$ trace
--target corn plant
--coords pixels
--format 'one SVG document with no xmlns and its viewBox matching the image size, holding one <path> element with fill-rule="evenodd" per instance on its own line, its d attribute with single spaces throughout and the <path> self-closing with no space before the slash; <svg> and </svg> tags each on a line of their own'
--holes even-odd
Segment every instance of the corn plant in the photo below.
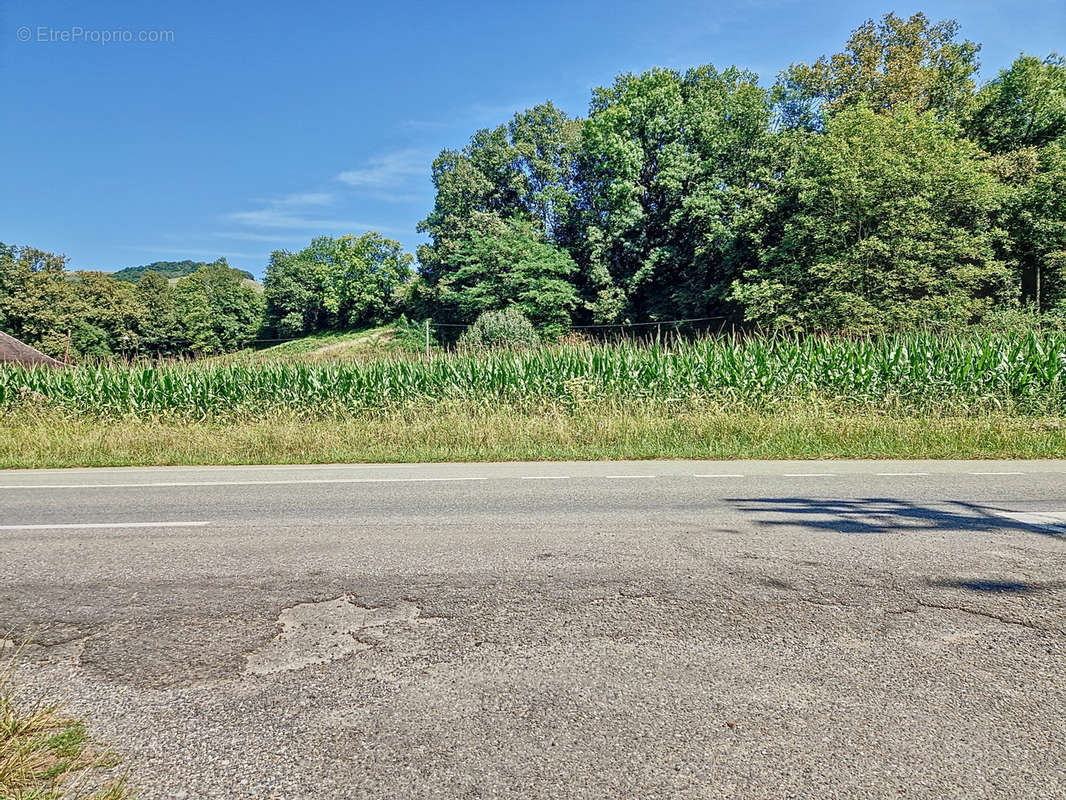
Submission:
<svg viewBox="0 0 1066 800">
<path fill-rule="evenodd" d="M 1015 413 L 1066 413 L 1066 332 L 1034 332 L 1021 337 L 984 333 L 951 336 L 911 333 L 864 340 L 841 338 L 710 338 L 666 346 L 631 344 L 563 346 L 530 350 L 443 354 L 427 360 L 393 358 L 361 363 L 176 363 L 88 366 L 65 369 L 9 367 L 0 368 L 0 409 L 49 407 L 99 416 L 148 418 L 170 416 L 199 419 L 259 416 L 283 412 L 312 416 L 349 414 L 452 402 L 484 407 L 502 404 L 568 405 L 592 402 L 702 402 L 727 407 L 771 408 L 794 403 L 830 403 L 847 406 L 908 411 L 950 410 L 956 412 L 1008 409 Z"/>
</svg>

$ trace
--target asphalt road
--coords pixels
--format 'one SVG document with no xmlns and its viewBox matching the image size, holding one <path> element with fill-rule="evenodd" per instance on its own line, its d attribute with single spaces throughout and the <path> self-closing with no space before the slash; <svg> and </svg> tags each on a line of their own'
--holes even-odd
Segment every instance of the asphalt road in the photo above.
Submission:
<svg viewBox="0 0 1066 800">
<path fill-rule="evenodd" d="M 88 719 L 93 733 L 126 755 L 143 798 L 566 797 L 731 798 L 1065 798 L 1066 786 L 1066 462 L 663 462 L 0 471 L 0 629 L 12 640 L 31 637 L 19 676 L 29 690 L 48 690 Z"/>
</svg>

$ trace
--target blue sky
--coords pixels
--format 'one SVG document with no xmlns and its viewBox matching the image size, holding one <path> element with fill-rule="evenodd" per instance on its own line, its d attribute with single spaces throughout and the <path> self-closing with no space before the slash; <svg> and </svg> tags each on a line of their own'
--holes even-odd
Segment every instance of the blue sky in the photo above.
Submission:
<svg viewBox="0 0 1066 800">
<path fill-rule="evenodd" d="M 591 87 L 608 83 L 619 72 L 710 63 L 754 68 L 767 84 L 791 61 L 808 61 L 839 50 L 851 30 L 865 19 L 889 12 L 958 18 L 964 37 L 981 43 L 982 75 L 990 77 L 1022 51 L 1039 54 L 1066 49 L 1066 16 L 1060 0 L 1026 3 L 940 2 L 917 5 L 779 0 L 736 2 L 443 2 L 190 2 L 173 3 L 6 0 L 0 4 L 0 76 L 4 98 L 0 140 L 4 171 L 0 208 L 0 240 L 68 254 L 72 267 L 114 269 L 153 261 L 226 257 L 231 264 L 261 274 L 273 249 L 299 249 L 314 235 L 377 230 L 413 249 L 421 239 L 414 227 L 432 205 L 429 165 L 441 147 L 461 147 L 476 128 L 503 123 L 515 111 L 549 98 L 571 113 L 584 114 Z M 171 41 L 101 41 L 105 36 L 138 38 L 142 33 Z"/>
</svg>

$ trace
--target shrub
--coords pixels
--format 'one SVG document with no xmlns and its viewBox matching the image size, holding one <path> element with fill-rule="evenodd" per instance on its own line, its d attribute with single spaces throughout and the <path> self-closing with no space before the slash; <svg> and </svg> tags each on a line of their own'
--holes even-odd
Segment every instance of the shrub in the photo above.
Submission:
<svg viewBox="0 0 1066 800">
<path fill-rule="evenodd" d="M 540 341 L 532 324 L 520 311 L 513 307 L 509 307 L 501 311 L 488 311 L 480 314 L 472 325 L 460 336 L 459 343 L 460 348 L 479 349 L 517 349 L 535 346 Z"/>
</svg>

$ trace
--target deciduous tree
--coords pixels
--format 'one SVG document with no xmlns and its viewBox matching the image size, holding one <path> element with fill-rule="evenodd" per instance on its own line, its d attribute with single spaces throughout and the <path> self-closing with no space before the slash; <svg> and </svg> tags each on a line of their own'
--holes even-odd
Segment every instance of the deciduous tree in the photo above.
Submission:
<svg viewBox="0 0 1066 800">
<path fill-rule="evenodd" d="M 994 223 L 1004 192 L 975 144 L 954 139 L 931 113 L 917 113 L 906 106 L 889 115 L 861 107 L 838 112 L 828 122 L 824 134 L 809 137 L 784 179 L 780 200 L 784 220 L 779 241 L 770 242 L 759 267 L 749 270 L 734 284 L 733 297 L 745 306 L 748 319 L 774 326 L 820 330 L 881 330 L 930 324 L 960 324 L 978 319 L 995 304 L 1009 302 L 1018 294 L 1013 274 L 1001 256 L 1004 234 Z"/>
</svg>

